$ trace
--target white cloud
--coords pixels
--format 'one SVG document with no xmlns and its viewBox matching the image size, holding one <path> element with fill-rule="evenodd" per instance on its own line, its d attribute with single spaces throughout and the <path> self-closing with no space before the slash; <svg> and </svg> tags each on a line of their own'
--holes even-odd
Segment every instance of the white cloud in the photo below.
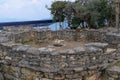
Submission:
<svg viewBox="0 0 120 80">
<path fill-rule="evenodd" d="M 51 15 L 50 16 L 50 11 L 45 8 L 45 4 L 46 5 L 50 6 L 53 0 L 0 0 L 0 18 L 13 18 L 21 20 L 27 20 L 42 19 L 46 19 L 50 17 Z"/>
<path fill-rule="evenodd" d="M 32 0 L 32 3 L 35 4 L 39 2 L 41 0 Z"/>
</svg>

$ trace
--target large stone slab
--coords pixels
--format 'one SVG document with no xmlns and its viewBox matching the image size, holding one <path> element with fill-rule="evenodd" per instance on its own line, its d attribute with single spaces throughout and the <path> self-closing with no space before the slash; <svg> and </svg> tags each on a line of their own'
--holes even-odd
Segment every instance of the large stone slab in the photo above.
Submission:
<svg viewBox="0 0 120 80">
<path fill-rule="evenodd" d="M 101 48 L 106 48 L 108 45 L 108 43 L 103 43 L 97 42 L 94 42 L 90 43 L 84 45 L 86 46 L 91 46 Z"/>
<path fill-rule="evenodd" d="M 0 73 L 0 80 L 5 80 L 2 73 Z"/>
<path fill-rule="evenodd" d="M 108 46 L 108 43 L 103 43 L 97 42 L 93 42 L 91 43 L 85 44 L 85 46 L 90 47 L 90 46 L 93 47 L 99 48 L 103 50 L 105 52 Z"/>
<path fill-rule="evenodd" d="M 106 36 L 106 42 L 107 42 L 111 44 L 120 44 L 120 33 L 107 33 Z"/>
<path fill-rule="evenodd" d="M 119 73 L 120 73 L 120 67 L 118 66 L 114 66 L 106 70 L 109 71 Z"/>
<path fill-rule="evenodd" d="M 10 40 L 8 38 L 4 37 L 0 37 L 0 43 L 3 42 L 8 42 Z"/>
</svg>

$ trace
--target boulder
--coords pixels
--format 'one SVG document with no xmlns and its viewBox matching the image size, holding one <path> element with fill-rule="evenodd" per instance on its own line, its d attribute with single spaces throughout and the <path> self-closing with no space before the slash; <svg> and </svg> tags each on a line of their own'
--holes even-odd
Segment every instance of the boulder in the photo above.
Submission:
<svg viewBox="0 0 120 80">
<path fill-rule="evenodd" d="M 84 44 L 86 45 L 84 46 L 91 47 L 89 46 L 99 48 L 101 49 L 105 52 L 108 46 L 108 43 L 103 43 L 95 42 L 93 43 Z"/>
<path fill-rule="evenodd" d="M 109 71 L 119 73 L 120 73 L 120 67 L 118 66 L 112 66 L 114 67 L 110 67 L 110 68 L 106 70 Z"/>
<path fill-rule="evenodd" d="M 118 33 L 107 33 L 106 36 L 106 42 L 108 42 L 110 44 L 119 44 L 120 42 L 120 34 Z"/>
<path fill-rule="evenodd" d="M 53 44 L 54 46 L 59 47 L 64 46 L 64 40 L 62 40 L 56 39 Z"/>
<path fill-rule="evenodd" d="M 0 80 L 5 80 L 2 73 L 0 73 Z"/>
<path fill-rule="evenodd" d="M 117 50 L 116 49 L 112 48 L 107 48 L 106 53 L 113 53 Z"/>
</svg>

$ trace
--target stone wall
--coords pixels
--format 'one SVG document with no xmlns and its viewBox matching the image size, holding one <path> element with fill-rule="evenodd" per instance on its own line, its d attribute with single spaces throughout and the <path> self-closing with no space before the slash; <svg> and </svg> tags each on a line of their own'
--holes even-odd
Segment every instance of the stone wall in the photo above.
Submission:
<svg viewBox="0 0 120 80">
<path fill-rule="evenodd" d="M 22 43 L 34 40 L 41 40 L 46 41 L 58 39 L 73 41 L 81 41 L 96 42 L 105 42 L 105 37 L 106 39 L 105 34 L 107 33 L 102 31 L 96 30 L 86 30 L 78 31 L 72 30 L 58 31 L 48 31 L 50 30 L 46 31 L 41 31 L 32 30 L 28 31 L 23 31 L 19 32 L 19 31 L 15 33 L 14 33 L 10 36 L 9 37 L 9 38 L 11 41 L 20 42 Z"/>
<path fill-rule="evenodd" d="M 106 52 L 107 46 L 109 46 L 105 43 L 96 43 L 86 44 L 85 46 L 79 47 L 72 49 L 63 50 L 59 52 L 54 49 L 50 48 L 35 48 L 33 47 L 20 44 L 17 44 L 10 42 L 6 43 L 1 43 L 0 48 L 1 53 L 0 57 L 1 67 L 4 69 L 1 69 L 1 71 L 4 76 L 5 80 L 75 80 L 82 79 L 84 76 L 85 78 L 89 75 L 87 75 L 88 71 L 90 73 L 89 76 L 95 73 L 90 72 L 93 70 L 95 71 L 98 67 L 103 67 L 104 65 L 105 64 L 113 62 L 116 58 L 117 55 L 118 57 L 118 54 L 111 54 Z"/>
<path fill-rule="evenodd" d="M 111 43 L 111 39 L 116 38 L 114 39 L 118 40 L 114 42 L 120 43 L 119 42 L 119 36 L 115 36 L 109 35 L 113 37 L 111 38 L 110 38 L 106 32 L 97 30 L 90 30 L 76 31 L 72 30 L 60 31 L 37 31 L 33 29 L 30 29 L 22 30 L 22 27 L 20 30 L 14 29 L 16 31 L 12 31 L 7 29 L 0 33 L 0 80 L 96 80 L 104 80 L 101 78 L 104 73 L 104 69 L 106 70 L 107 66 L 112 63 L 119 59 L 120 56 L 118 48 L 116 49 L 109 49 L 109 47 L 108 43 L 112 44 Z M 72 40 L 81 41 L 85 41 L 92 42 L 80 47 L 76 47 L 72 49 L 69 49 L 58 51 L 53 48 L 35 48 L 31 46 L 20 44 L 29 41 L 38 40 L 42 40 L 44 41 L 49 40 L 53 40 L 55 39 Z M 116 77 L 112 76 L 111 77 L 113 71 L 108 70 L 106 71 L 105 72 L 107 73 L 107 77 L 103 77 L 105 78 L 105 80 L 113 80 L 117 79 Z M 116 76 L 120 73 L 118 72 L 114 74 Z M 109 42 L 107 43 L 102 43 L 104 42 Z"/>
</svg>

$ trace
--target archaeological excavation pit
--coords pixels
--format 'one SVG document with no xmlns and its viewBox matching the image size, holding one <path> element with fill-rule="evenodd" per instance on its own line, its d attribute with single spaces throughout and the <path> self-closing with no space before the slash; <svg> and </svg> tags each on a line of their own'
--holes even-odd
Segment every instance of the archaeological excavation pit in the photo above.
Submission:
<svg viewBox="0 0 120 80">
<path fill-rule="evenodd" d="M 75 80 L 73 79 L 78 80 L 83 79 L 83 77 L 89 78 L 96 74 L 96 70 L 98 70 L 98 68 L 104 67 L 104 65 L 108 63 L 112 63 L 117 57 L 115 56 L 120 56 L 119 54 L 116 54 L 116 49 L 112 50 L 113 51 L 108 50 L 108 43 L 105 42 L 103 37 L 105 33 L 103 32 L 98 31 L 94 30 L 88 30 L 82 31 L 78 33 L 77 34 L 75 30 L 57 31 L 42 31 L 30 30 L 24 31 L 25 29 L 22 31 L 15 31 L 17 32 L 10 31 L 2 32 L 0 36 L 0 49 L 1 53 L 0 57 L 1 65 L 2 70 L 0 75 L 4 75 L 5 80 L 13 80 L 17 79 L 26 80 Z"/>
<path fill-rule="evenodd" d="M 39 48 L 45 47 L 48 48 L 53 48 L 57 50 L 58 51 L 67 49 L 71 49 L 77 47 L 83 46 L 85 44 L 89 42 L 83 39 L 85 38 L 84 35 L 79 34 L 79 36 L 76 36 L 76 33 L 73 33 L 76 31 L 72 30 L 70 31 L 30 31 L 26 32 L 18 33 L 15 34 L 10 37 L 12 41 L 16 42 L 14 43 L 19 43 L 24 45 L 28 45 L 32 47 Z"/>
</svg>

